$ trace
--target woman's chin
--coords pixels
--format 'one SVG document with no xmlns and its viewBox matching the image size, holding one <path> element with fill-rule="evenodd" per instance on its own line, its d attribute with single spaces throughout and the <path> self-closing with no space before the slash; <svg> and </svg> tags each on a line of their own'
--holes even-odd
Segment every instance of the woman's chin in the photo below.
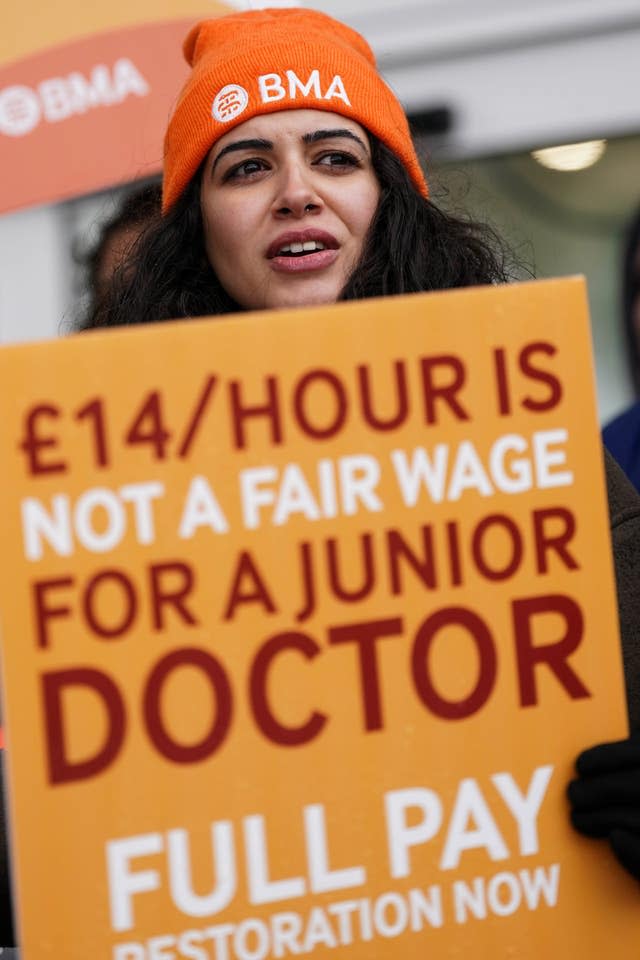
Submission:
<svg viewBox="0 0 640 960">
<path fill-rule="evenodd" d="M 335 303 L 338 299 L 344 282 L 341 279 L 340 283 L 332 282 L 306 282 L 287 285 L 278 285 L 277 289 L 271 289 L 268 294 L 263 309 L 284 309 L 328 305 Z"/>
</svg>

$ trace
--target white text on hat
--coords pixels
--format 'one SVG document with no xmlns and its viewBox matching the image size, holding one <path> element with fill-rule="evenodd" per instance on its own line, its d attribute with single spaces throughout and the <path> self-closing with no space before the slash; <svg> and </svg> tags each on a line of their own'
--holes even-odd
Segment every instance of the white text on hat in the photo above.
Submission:
<svg viewBox="0 0 640 960">
<path fill-rule="evenodd" d="M 288 82 L 288 95 L 289 99 L 295 100 L 299 92 L 303 98 L 312 95 L 314 98 L 328 100 L 336 98 L 351 106 L 342 78 L 338 75 L 334 75 L 324 95 L 321 91 L 319 69 L 314 69 L 304 84 L 293 70 L 286 70 L 286 78 Z M 270 73 L 258 77 L 259 90 L 262 103 L 279 100 L 288 96 L 280 74 Z"/>
</svg>

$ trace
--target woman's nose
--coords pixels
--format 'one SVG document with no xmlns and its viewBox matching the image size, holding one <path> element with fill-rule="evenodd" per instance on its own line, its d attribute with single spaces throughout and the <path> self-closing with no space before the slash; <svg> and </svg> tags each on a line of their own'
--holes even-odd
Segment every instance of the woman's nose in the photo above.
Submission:
<svg viewBox="0 0 640 960">
<path fill-rule="evenodd" d="M 274 200 L 273 209 L 274 215 L 279 218 L 301 218 L 310 214 L 319 212 L 322 207 L 322 201 L 314 188 L 312 175 L 307 169 L 297 164 L 291 164 L 283 168 L 280 175 L 277 194 Z"/>
</svg>

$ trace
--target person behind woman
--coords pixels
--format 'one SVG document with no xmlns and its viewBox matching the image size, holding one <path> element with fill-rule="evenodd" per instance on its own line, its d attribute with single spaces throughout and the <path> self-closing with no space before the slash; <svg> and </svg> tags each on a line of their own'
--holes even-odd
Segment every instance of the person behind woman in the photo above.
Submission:
<svg viewBox="0 0 640 960">
<path fill-rule="evenodd" d="M 622 305 L 627 353 L 632 384 L 636 399 L 634 403 L 606 425 L 603 431 L 603 438 L 605 445 L 637 489 L 640 490 L 640 398 L 640 334 L 640 210 L 639 208 L 627 232 L 623 264 L 622 291 Z"/>
<path fill-rule="evenodd" d="M 160 182 L 145 183 L 130 192 L 122 199 L 113 215 L 101 224 L 97 240 L 87 249 L 82 251 L 77 243 L 74 257 L 83 269 L 84 283 L 88 297 L 89 310 L 93 309 L 98 299 L 106 294 L 114 274 L 120 265 L 131 256 L 134 246 L 148 226 L 160 215 L 162 194 Z"/>
<path fill-rule="evenodd" d="M 377 72 L 373 54 L 362 36 L 316 10 L 278 9 L 241 13 L 199 23 L 188 35 L 183 49 L 192 70 L 166 132 L 162 217 L 82 325 L 83 329 L 273 308 L 313 305 L 377 296 L 509 281 L 514 274 L 498 237 L 482 225 L 446 214 L 430 198 L 402 107 Z M 587 834 L 607 837 L 620 861 L 640 879 L 640 739 L 636 736 L 617 744 L 599 745 L 578 758 L 579 777 L 570 787 L 573 824 Z M 640 600 L 638 566 L 640 559 L 640 501 L 609 458 L 607 474 L 631 727 L 640 729 Z"/>
</svg>

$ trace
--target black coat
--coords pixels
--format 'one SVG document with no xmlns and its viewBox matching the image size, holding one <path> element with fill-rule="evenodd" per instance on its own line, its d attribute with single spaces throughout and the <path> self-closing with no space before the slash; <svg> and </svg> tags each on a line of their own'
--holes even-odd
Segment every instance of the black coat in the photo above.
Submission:
<svg viewBox="0 0 640 960">
<path fill-rule="evenodd" d="M 605 450 L 606 478 L 612 541 L 618 597 L 618 606 L 628 710 L 631 730 L 640 730 L 640 496 L 610 455 Z"/>
</svg>

